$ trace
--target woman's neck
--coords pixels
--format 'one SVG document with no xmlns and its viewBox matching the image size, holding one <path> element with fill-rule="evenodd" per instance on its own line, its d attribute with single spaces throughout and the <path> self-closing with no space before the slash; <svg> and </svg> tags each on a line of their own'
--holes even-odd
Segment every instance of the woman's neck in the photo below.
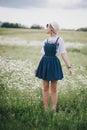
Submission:
<svg viewBox="0 0 87 130">
<path fill-rule="evenodd" d="M 51 38 L 52 37 L 56 37 L 57 35 L 54 33 L 50 33 Z"/>
</svg>

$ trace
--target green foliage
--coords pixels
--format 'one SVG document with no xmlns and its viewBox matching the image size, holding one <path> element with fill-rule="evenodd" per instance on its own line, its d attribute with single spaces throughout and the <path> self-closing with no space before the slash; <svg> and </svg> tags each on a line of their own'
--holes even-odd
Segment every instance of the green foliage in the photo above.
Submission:
<svg viewBox="0 0 87 130">
<path fill-rule="evenodd" d="M 7 106 L 2 107 L 0 104 L 0 109 L 1 113 L 0 116 L 1 118 L 0 129 L 7 129 L 12 130 L 10 129 L 16 130 L 14 129 L 21 130 L 29 130 L 27 129 L 34 130 L 54 130 L 52 129 L 59 130 L 74 130 L 72 129 L 79 130 L 86 130 L 87 128 L 87 112 L 87 99 L 86 101 L 87 94 L 85 89 L 83 89 L 71 92 L 69 90 L 68 94 L 59 95 L 57 110 L 57 112 L 55 112 L 50 109 L 47 111 L 44 110 L 42 102 L 42 99 L 36 100 L 35 102 L 31 100 L 30 101 L 28 96 L 28 100 L 26 100 L 26 96 L 22 97 L 23 96 L 20 90 L 14 89 L 11 90 L 11 96 L 13 97 L 7 97 L 9 98 L 10 106 L 9 103 L 7 108 Z M 4 101 L 3 105 L 5 103 Z M 26 93 L 27 89 L 25 92 Z M 39 89 L 37 92 L 38 93 Z"/>
<path fill-rule="evenodd" d="M 31 26 L 30 29 L 42 29 L 45 28 L 39 25 L 35 24 Z"/>
<path fill-rule="evenodd" d="M 84 47 L 80 48 L 69 48 L 67 49 L 69 52 L 78 53 L 82 54 L 87 55 L 87 47 Z"/>
<path fill-rule="evenodd" d="M 45 111 L 43 106 L 42 97 L 42 90 L 41 85 L 42 87 L 41 81 L 36 78 L 35 79 L 34 71 L 40 58 L 40 54 L 41 46 L 33 47 L 35 46 L 18 46 L 0 45 L 0 130 L 87 130 L 87 59 L 86 61 L 87 48 L 86 46 L 81 48 L 69 48 L 67 49 L 70 59 L 72 66 L 73 73 L 72 77 L 68 76 L 66 67 L 65 66 L 63 62 L 62 63 L 65 77 L 63 81 L 60 81 L 60 83 L 58 87 L 58 95 L 57 110 L 58 111 L 54 112 L 51 107 L 51 102 L 49 102 L 49 107 L 48 111 Z M 18 35 L 20 37 L 24 36 L 24 38 L 28 38 L 28 34 L 35 36 L 37 31 L 34 30 L 29 32 L 29 30 L 24 31 L 24 30 L 8 30 L 8 32 L 5 28 L 4 30 L 0 30 L 1 35 L 16 36 Z M 40 35 L 44 34 L 44 31 L 41 30 L 37 35 L 38 39 Z M 61 32 L 63 35 L 67 35 L 66 34 Z M 72 43 L 74 44 L 73 46 L 77 43 Z M 76 36 L 77 34 L 73 35 Z"/>
<path fill-rule="evenodd" d="M 7 28 L 9 29 L 4 28 L 0 28 L 0 35 L 3 36 L 7 37 L 7 36 L 11 38 L 14 37 L 22 38 L 20 39 L 31 41 L 29 40 L 33 40 L 37 41 L 35 40 L 42 41 L 46 38 L 47 38 L 48 35 L 47 35 L 45 30 L 43 29 L 13 29 Z M 59 36 L 63 37 L 63 38 L 65 42 L 71 42 L 75 43 L 79 42 L 80 43 L 85 43 L 86 45 L 87 41 L 87 32 L 77 31 L 68 31 L 62 30 L 59 32 Z"/>
<path fill-rule="evenodd" d="M 78 31 L 82 31 L 86 32 L 87 30 L 87 28 L 80 28 L 76 30 Z"/>
<path fill-rule="evenodd" d="M 77 43 L 77 42 L 82 43 L 87 43 L 87 38 L 86 40 L 87 36 L 87 32 L 77 31 L 61 31 L 59 32 L 60 36 L 62 36 L 64 39 L 64 41 L 72 42 Z"/>
<path fill-rule="evenodd" d="M 22 25 L 17 23 L 13 23 L 6 22 L 2 23 L 1 27 L 4 28 L 26 28 Z"/>
</svg>

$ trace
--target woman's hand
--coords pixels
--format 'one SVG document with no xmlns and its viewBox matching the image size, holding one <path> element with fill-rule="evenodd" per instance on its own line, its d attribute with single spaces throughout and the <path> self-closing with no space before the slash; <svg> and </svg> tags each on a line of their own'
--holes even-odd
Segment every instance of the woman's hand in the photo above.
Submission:
<svg viewBox="0 0 87 130">
<path fill-rule="evenodd" d="M 68 69 L 69 74 L 71 77 L 72 73 L 72 69 L 70 65 L 69 60 L 67 53 L 65 53 L 61 55 Z"/>
<path fill-rule="evenodd" d="M 72 68 L 68 68 L 68 72 L 71 77 L 72 74 Z"/>
</svg>

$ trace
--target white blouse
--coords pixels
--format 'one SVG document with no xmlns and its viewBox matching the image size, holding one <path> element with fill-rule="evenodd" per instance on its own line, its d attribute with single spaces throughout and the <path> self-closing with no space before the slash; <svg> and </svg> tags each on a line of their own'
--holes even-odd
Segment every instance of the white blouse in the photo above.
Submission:
<svg viewBox="0 0 87 130">
<path fill-rule="evenodd" d="M 63 40 L 60 36 L 57 42 L 59 45 L 56 51 L 56 56 L 62 54 L 66 53 L 67 52 L 65 46 L 65 45 Z M 48 40 L 49 43 L 52 44 L 50 43 L 55 43 L 58 37 L 58 36 L 54 37 L 48 37 L 50 38 L 46 39 L 45 40 L 42 47 L 41 52 L 43 56 L 45 54 L 44 49 L 45 42 Z"/>
</svg>

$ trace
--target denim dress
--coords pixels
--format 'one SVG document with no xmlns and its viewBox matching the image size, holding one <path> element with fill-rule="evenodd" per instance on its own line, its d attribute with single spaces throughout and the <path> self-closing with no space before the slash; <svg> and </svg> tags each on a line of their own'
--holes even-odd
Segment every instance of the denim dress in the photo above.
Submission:
<svg viewBox="0 0 87 130">
<path fill-rule="evenodd" d="M 36 77 L 37 77 L 44 80 L 51 81 L 61 80 L 63 77 L 63 73 L 60 61 L 56 55 L 56 52 L 59 46 L 58 41 L 59 37 L 58 37 L 55 43 L 49 43 L 49 41 L 47 40 L 44 45 L 44 51 L 45 53 L 41 59 L 37 68 L 36 73 Z"/>
</svg>

